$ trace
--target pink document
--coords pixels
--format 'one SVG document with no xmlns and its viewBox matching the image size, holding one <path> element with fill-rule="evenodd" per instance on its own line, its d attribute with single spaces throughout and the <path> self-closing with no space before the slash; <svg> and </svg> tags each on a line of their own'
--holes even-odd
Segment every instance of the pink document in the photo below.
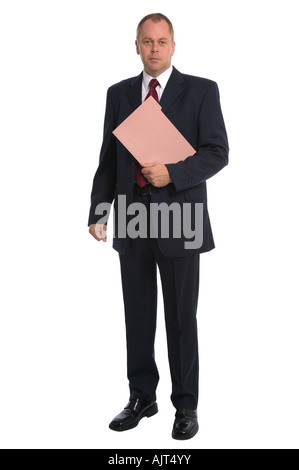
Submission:
<svg viewBox="0 0 299 470">
<path fill-rule="evenodd" d="M 161 105 L 152 97 L 149 97 L 126 119 L 112 132 L 134 157 L 138 160 L 141 165 L 154 162 L 165 163 L 175 163 L 197 153 L 194 149 L 171 122 L 162 111 Z"/>
</svg>

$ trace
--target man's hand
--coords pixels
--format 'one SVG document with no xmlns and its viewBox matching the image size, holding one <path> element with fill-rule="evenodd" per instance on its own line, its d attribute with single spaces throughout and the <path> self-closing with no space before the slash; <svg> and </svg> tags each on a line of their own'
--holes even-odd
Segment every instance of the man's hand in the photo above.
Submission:
<svg viewBox="0 0 299 470">
<path fill-rule="evenodd" d="M 154 163 L 144 164 L 142 169 L 141 171 L 143 175 L 148 181 L 150 183 L 154 186 L 157 187 L 162 187 L 167 185 L 172 182 L 172 181 L 167 168 L 164 164 L 153 162 Z"/>
<path fill-rule="evenodd" d="M 89 232 L 97 241 L 101 241 L 106 242 L 107 240 L 107 226 L 102 224 L 91 224 L 89 227 Z"/>
</svg>

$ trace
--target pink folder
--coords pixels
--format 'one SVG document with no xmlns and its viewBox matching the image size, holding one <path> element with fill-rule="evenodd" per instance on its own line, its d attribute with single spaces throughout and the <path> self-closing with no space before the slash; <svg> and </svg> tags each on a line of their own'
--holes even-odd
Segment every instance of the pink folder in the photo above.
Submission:
<svg viewBox="0 0 299 470">
<path fill-rule="evenodd" d="M 193 148 L 166 116 L 162 111 L 161 105 L 152 97 L 149 97 L 126 119 L 112 132 L 134 157 L 138 160 L 141 165 L 152 162 L 169 163 L 174 163 L 184 160 L 189 156 L 193 155 L 197 152 Z"/>
</svg>

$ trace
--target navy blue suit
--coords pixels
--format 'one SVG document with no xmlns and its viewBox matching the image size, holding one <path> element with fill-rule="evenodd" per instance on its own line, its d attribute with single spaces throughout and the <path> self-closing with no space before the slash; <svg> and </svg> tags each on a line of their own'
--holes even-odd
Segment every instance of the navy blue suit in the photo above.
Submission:
<svg viewBox="0 0 299 470">
<path fill-rule="evenodd" d="M 197 307 L 199 275 L 199 254 L 215 248 L 207 206 L 206 180 L 214 175 L 228 164 L 228 142 L 220 104 L 217 84 L 210 80 L 182 74 L 174 68 L 160 100 L 163 112 L 197 151 L 185 160 L 175 164 L 166 164 L 173 182 L 162 188 L 151 187 L 151 198 L 135 195 L 134 186 L 136 161 L 111 132 L 140 105 L 142 100 L 142 74 L 114 85 L 108 89 L 103 141 L 99 166 L 94 177 L 88 225 L 98 222 L 100 217 L 94 213 L 97 205 L 104 202 L 114 203 L 117 215 L 118 195 L 126 196 L 127 207 L 133 202 L 179 204 L 190 203 L 194 214 L 196 203 L 203 203 L 202 244 L 196 250 L 186 248 L 184 230 L 178 239 L 170 233 L 170 238 L 144 239 L 118 238 L 118 217 L 112 246 L 119 252 L 121 266 L 127 333 L 128 375 L 130 386 L 130 398 L 143 397 L 152 400 L 156 397 L 155 392 L 159 377 L 154 357 L 154 345 L 157 297 L 156 265 L 160 271 L 163 293 L 169 358 L 172 381 L 172 402 L 176 408 L 197 409 L 198 365 L 196 313 Z"/>
</svg>

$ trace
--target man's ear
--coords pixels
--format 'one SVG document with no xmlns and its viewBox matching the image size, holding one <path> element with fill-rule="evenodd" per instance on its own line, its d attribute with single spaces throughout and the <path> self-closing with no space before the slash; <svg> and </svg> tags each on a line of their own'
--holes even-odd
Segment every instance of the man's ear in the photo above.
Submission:
<svg viewBox="0 0 299 470">
<path fill-rule="evenodd" d="M 135 42 L 136 47 L 136 51 L 139 56 L 140 54 L 140 53 L 137 40 Z"/>
<path fill-rule="evenodd" d="M 175 48 L 176 44 L 177 43 L 173 42 L 173 46 L 171 47 L 173 47 L 172 52 L 172 56 L 173 56 L 175 52 Z"/>
</svg>

